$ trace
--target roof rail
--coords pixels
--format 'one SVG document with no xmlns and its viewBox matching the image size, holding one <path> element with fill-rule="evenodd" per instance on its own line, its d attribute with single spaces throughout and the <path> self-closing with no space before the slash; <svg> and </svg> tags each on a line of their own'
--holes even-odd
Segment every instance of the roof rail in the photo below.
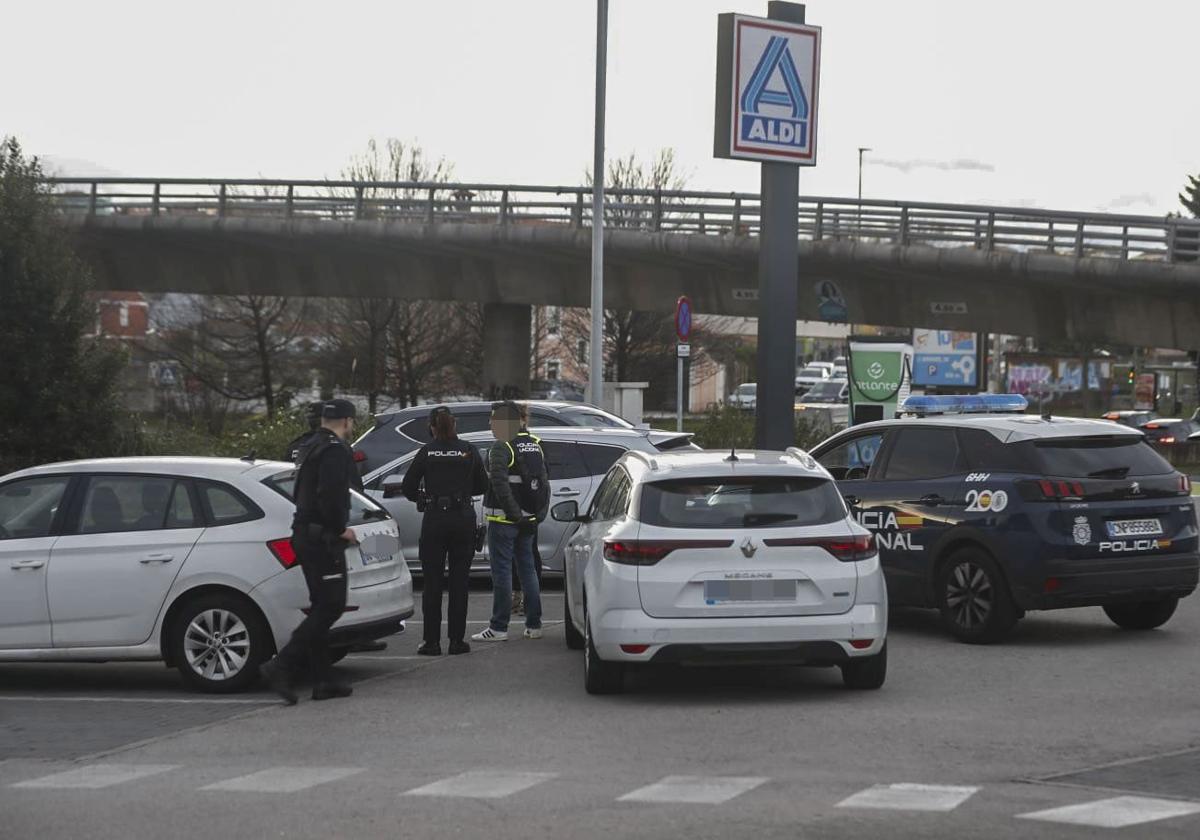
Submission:
<svg viewBox="0 0 1200 840">
<path fill-rule="evenodd" d="M 657 460 L 647 453 L 636 450 L 627 450 L 627 453 L 632 456 L 644 461 L 649 469 L 653 472 L 659 471 L 659 466 Z"/>
</svg>

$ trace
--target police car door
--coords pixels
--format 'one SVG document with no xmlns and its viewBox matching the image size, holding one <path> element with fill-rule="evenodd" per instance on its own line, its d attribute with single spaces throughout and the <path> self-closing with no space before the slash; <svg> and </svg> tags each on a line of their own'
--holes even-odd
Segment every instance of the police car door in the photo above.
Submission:
<svg viewBox="0 0 1200 840">
<path fill-rule="evenodd" d="M 935 543 L 962 516 L 961 489 L 966 476 L 955 431 L 951 426 L 925 426 L 905 423 L 889 430 L 881 460 L 874 465 L 869 481 L 870 491 L 865 495 L 860 522 L 876 533 L 889 590 L 889 600 L 898 604 L 925 605 L 933 563 Z"/>
</svg>

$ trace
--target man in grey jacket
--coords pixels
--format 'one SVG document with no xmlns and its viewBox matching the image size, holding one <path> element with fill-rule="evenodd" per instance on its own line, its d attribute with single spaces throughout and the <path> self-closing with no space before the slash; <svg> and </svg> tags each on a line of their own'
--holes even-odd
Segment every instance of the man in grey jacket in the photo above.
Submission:
<svg viewBox="0 0 1200 840">
<path fill-rule="evenodd" d="M 525 639 L 542 639 L 540 589 L 534 562 L 533 542 L 538 522 L 544 520 L 549 506 L 549 485 L 544 456 L 538 439 L 522 425 L 520 409 L 513 401 L 493 404 L 491 429 L 496 441 L 488 452 L 489 486 L 484 503 L 488 529 L 489 556 L 493 586 L 493 612 L 488 628 L 472 637 L 472 641 L 485 642 L 507 641 L 512 605 L 512 570 L 515 564 L 525 599 Z"/>
</svg>

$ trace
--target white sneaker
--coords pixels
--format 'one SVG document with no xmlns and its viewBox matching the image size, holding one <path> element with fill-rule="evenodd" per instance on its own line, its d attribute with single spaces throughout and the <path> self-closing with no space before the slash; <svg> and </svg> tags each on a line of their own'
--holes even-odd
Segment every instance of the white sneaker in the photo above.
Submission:
<svg viewBox="0 0 1200 840">
<path fill-rule="evenodd" d="M 543 638 L 543 632 L 541 628 L 526 628 L 524 631 L 524 638 L 529 639 L 539 639 Z"/>
<path fill-rule="evenodd" d="M 471 636 L 472 641 L 481 642 L 502 642 L 508 640 L 508 633 L 495 631 L 489 627 L 478 633 Z"/>
</svg>

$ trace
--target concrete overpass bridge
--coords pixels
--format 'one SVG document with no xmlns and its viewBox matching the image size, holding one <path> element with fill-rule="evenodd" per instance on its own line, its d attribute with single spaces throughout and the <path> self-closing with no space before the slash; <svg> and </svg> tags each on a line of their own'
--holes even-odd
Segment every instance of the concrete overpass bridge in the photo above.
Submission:
<svg viewBox="0 0 1200 840">
<path fill-rule="evenodd" d="M 64 217 L 104 288 L 156 292 L 360 296 L 479 301 L 485 304 L 489 383 L 524 381 L 528 360 L 510 339 L 528 332 L 531 305 L 588 306 L 590 277 L 590 189 L 583 187 L 444 183 L 180 179 L 48 178 Z M 1200 220 L 966 205 L 805 197 L 798 202 L 800 241 L 798 318 L 873 324 L 971 330 L 1188 349 L 1200 349 Z M 679 294 L 688 294 L 698 313 L 756 316 L 759 196 L 747 193 L 629 190 L 610 192 L 606 204 L 606 305 L 670 313 Z"/>
</svg>

